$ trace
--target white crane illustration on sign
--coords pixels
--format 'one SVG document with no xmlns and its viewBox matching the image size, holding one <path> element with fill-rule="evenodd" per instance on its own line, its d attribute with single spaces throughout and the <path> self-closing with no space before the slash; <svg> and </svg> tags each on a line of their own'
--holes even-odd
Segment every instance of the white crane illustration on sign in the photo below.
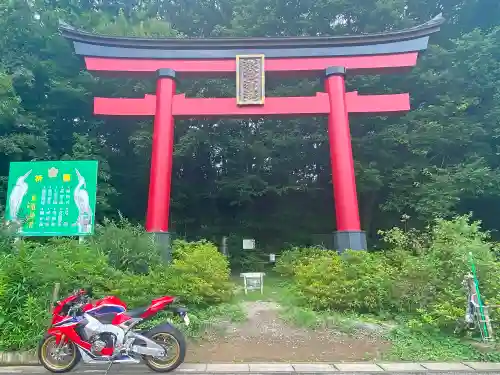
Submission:
<svg viewBox="0 0 500 375">
<path fill-rule="evenodd" d="M 11 193 L 9 197 L 9 203 L 10 219 L 15 222 L 19 223 L 20 221 L 18 218 L 19 211 L 24 197 L 27 193 L 28 189 L 28 185 L 25 181 L 27 177 L 31 174 L 32 170 L 29 170 L 28 172 L 18 178 L 15 185 L 12 189 Z"/>
<path fill-rule="evenodd" d="M 86 187 L 86 183 L 84 178 L 76 168 L 75 169 L 76 173 L 78 177 L 78 184 L 74 191 L 74 200 L 79 212 L 78 218 L 76 223 L 78 227 L 79 233 L 89 233 L 91 229 L 90 225 L 92 218 L 92 210 L 90 206 L 89 195 L 85 189 Z"/>
</svg>

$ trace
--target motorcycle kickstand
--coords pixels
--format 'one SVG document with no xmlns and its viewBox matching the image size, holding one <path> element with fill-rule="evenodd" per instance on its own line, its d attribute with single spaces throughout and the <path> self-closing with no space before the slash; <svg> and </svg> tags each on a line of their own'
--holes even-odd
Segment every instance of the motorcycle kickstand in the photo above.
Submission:
<svg viewBox="0 0 500 375">
<path fill-rule="evenodd" d="M 104 374 L 104 375 L 108 375 L 108 373 L 110 370 L 113 364 L 114 364 L 113 359 L 112 361 L 111 359 L 108 367 Z"/>
</svg>

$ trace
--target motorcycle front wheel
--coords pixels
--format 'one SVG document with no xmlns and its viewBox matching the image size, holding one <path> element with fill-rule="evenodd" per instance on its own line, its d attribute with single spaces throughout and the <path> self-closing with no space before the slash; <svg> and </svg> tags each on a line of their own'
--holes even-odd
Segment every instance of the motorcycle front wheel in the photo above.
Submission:
<svg viewBox="0 0 500 375">
<path fill-rule="evenodd" d="M 38 358 L 41 364 L 49 371 L 53 373 L 63 373 L 71 371 L 76 366 L 80 360 L 80 354 L 75 344 L 69 341 L 66 343 L 59 345 L 56 342 L 56 337 L 51 335 L 46 335 L 40 342 L 38 348 Z"/>
<path fill-rule="evenodd" d="M 183 334 L 175 327 L 168 325 L 164 325 L 156 329 L 151 330 L 146 336 L 165 348 L 166 356 L 162 357 L 144 356 L 144 362 L 150 369 L 156 372 L 171 372 L 184 362 L 186 351 L 186 342 Z"/>
</svg>

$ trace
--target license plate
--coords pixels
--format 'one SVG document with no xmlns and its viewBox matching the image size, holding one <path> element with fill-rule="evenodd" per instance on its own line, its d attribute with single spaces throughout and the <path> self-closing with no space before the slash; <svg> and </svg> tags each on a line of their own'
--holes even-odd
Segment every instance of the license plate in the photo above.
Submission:
<svg viewBox="0 0 500 375">
<path fill-rule="evenodd" d="M 186 314 L 188 313 L 184 314 L 183 319 L 186 326 L 189 326 L 190 322 L 190 320 L 188 314 Z"/>
</svg>

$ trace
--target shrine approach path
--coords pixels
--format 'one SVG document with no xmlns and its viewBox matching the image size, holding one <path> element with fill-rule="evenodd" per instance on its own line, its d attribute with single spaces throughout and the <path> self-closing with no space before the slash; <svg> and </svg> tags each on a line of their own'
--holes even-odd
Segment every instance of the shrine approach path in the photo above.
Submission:
<svg viewBox="0 0 500 375">
<path fill-rule="evenodd" d="M 376 335 L 360 333 L 346 333 L 333 328 L 313 330 L 294 326 L 280 317 L 280 304 L 270 301 L 246 301 L 241 304 L 247 317 L 246 321 L 239 323 L 223 323 L 216 329 L 208 329 L 200 339 L 189 341 L 186 363 L 220 363 L 255 362 L 322 362 L 371 360 L 379 358 L 381 353 L 389 348 L 389 344 Z"/>
</svg>

